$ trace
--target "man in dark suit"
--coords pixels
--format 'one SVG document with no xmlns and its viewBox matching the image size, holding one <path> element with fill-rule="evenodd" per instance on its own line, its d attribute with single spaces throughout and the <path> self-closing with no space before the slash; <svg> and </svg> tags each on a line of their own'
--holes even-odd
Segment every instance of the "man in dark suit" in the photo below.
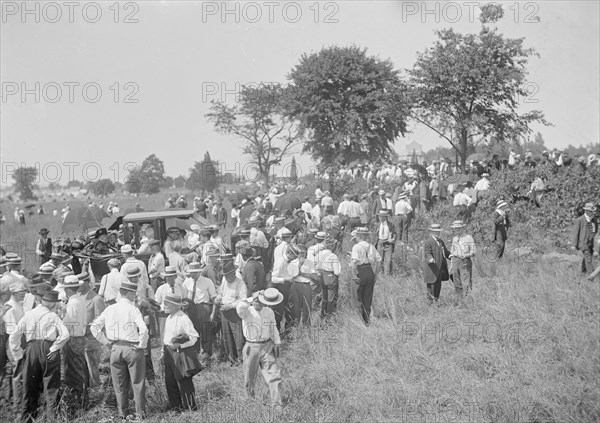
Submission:
<svg viewBox="0 0 600 423">
<path fill-rule="evenodd" d="M 39 231 L 40 238 L 38 241 L 36 248 L 36 252 L 40 259 L 42 264 L 43 264 L 50 260 L 50 257 L 52 253 L 52 240 L 48 236 L 50 230 L 44 228 Z"/>
<path fill-rule="evenodd" d="M 574 248 L 582 252 L 583 256 L 581 267 L 581 272 L 584 273 L 591 274 L 594 270 L 592 262 L 594 237 L 598 232 L 598 223 L 595 217 L 595 213 L 597 209 L 592 202 L 584 204 L 584 214 L 576 219 L 575 222 L 572 233 L 572 243 Z"/>
<path fill-rule="evenodd" d="M 447 260 L 450 256 L 450 254 L 444 243 L 439 237 L 442 230 L 440 224 L 432 224 L 429 228 L 430 236 L 424 241 L 423 250 L 423 275 L 424 281 L 427 285 L 428 300 L 431 303 L 438 300 L 440 294 L 442 281 L 449 279 Z"/>
<path fill-rule="evenodd" d="M 507 239 L 508 234 L 508 230 L 510 227 L 510 222 L 507 211 L 508 204 L 502 200 L 497 201 L 497 207 L 493 214 L 494 224 L 494 236 L 493 240 L 496 246 L 496 258 L 499 259 L 503 256 L 505 248 L 505 244 Z"/>
</svg>

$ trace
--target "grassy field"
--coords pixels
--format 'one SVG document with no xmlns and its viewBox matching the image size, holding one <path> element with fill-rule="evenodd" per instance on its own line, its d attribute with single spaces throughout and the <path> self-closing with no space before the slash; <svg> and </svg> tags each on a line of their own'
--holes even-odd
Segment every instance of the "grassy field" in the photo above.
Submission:
<svg viewBox="0 0 600 423">
<path fill-rule="evenodd" d="M 489 263 L 478 256 L 474 272 L 474 293 L 465 306 L 455 304 L 452 285 L 445 283 L 438 306 L 428 306 L 425 300 L 425 289 L 414 257 L 403 277 L 380 276 L 375 286 L 374 317 L 371 327 L 365 327 L 349 303 L 347 261 L 341 281 L 339 314 L 327 325 L 321 325 L 316 315 L 311 329 L 297 334 L 294 341 L 283 346 L 281 363 L 285 404 L 283 416 L 275 416 L 275 421 L 298 422 L 600 422 L 600 319 L 600 287 L 597 282 L 584 282 L 573 268 L 509 255 L 500 263 Z M 242 369 L 223 364 L 202 372 L 194 378 L 201 411 L 194 413 L 173 414 L 164 412 L 167 403 L 162 374 L 147 392 L 148 422 L 269 422 L 268 392 L 259 376 L 256 401 L 250 401 L 244 392 Z M 44 226 L 54 231 L 59 225 L 52 216 L 32 219 L 25 228 L 17 227 L 9 214 L 7 224 L 2 225 L 2 243 L 13 242 L 34 245 L 38 228 Z M 92 392 L 92 407 L 86 414 L 69 420 L 84 422 L 107 422 L 116 416 L 114 394 L 109 390 L 97 389 Z M 9 422 L 14 414 L 4 407 L 3 419 Z M 163 198 L 150 199 L 161 204 Z M 152 208 L 142 200 L 142 207 Z M 119 201 L 123 208 L 131 205 Z"/>
</svg>

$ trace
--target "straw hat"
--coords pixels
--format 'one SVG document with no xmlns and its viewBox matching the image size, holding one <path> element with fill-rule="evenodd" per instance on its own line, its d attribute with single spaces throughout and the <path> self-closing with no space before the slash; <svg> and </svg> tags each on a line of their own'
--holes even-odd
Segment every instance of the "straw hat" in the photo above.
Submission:
<svg viewBox="0 0 600 423">
<path fill-rule="evenodd" d="M 258 300 L 265 305 L 269 306 L 273 306 L 278 304 L 283 301 L 283 295 L 275 288 L 268 288 L 258 295 Z"/>
<path fill-rule="evenodd" d="M 429 231 L 436 232 L 441 232 L 442 230 L 442 228 L 440 224 L 431 224 L 428 229 Z"/>
<path fill-rule="evenodd" d="M 453 222 L 450 227 L 453 229 L 457 229 L 466 227 L 466 224 L 461 220 L 457 220 Z"/>
</svg>

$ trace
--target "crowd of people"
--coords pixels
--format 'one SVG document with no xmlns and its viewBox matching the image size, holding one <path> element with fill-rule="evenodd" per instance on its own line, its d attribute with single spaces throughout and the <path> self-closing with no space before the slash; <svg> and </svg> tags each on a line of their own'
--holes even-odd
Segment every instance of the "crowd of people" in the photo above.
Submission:
<svg viewBox="0 0 600 423">
<path fill-rule="evenodd" d="M 22 272 L 22 259 L 16 254 L 3 252 L 0 264 L 0 322 L 0 383 L 25 422 L 35 421 L 42 401 L 50 418 L 56 415 L 62 385 L 68 407 L 85 408 L 89 402 L 89 389 L 102 384 L 99 372 L 101 351 L 109 348 L 110 384 L 115 393 L 119 417 L 146 415 L 146 384 L 155 382 L 155 348 L 160 348 L 169 410 L 197 410 L 193 377 L 204 368 L 223 362 L 243 367 L 245 389 L 253 397 L 259 369 L 268 386 L 273 410 L 282 410 L 279 358 L 281 342 L 293 342 L 296 335 L 317 320 L 327 326 L 337 310 L 341 286 L 346 288 L 354 309 L 367 326 L 371 323 L 373 292 L 379 274 L 395 275 L 393 254 L 398 243 L 409 247 L 412 220 L 417 213 L 428 213 L 435 202 L 448 201 L 455 207 L 455 220 L 449 228 L 453 236 L 447 248 L 440 224 L 431 224 L 421 249 L 424 296 L 431 305 L 438 302 L 443 281 L 452 280 L 457 303 L 464 305 L 473 287 L 473 260 L 479 249 L 468 229 L 473 209 L 490 187 L 489 173 L 498 168 L 492 163 L 472 163 L 470 172 L 478 178 L 448 183 L 448 166 L 436 161 L 429 166 L 402 168 L 395 189 L 387 191 L 374 184 L 361 194 L 345 194 L 336 202 L 330 192 L 317 188 L 312 196 L 293 201 L 282 186 L 273 188 L 268 193 L 244 198 L 227 211 L 220 196 L 194 197 L 193 207 L 209 224 L 167 228 L 167 239 L 156 239 L 152 225 L 142 225 L 139 236 L 133 236 L 133 225 L 126 225 L 113 232 L 101 227 L 72 242 L 53 241 L 44 227 L 35 248 L 41 264 L 35 275 Z M 582 270 L 591 280 L 600 274 L 600 267 L 594 270 L 595 237 L 598 233 L 597 206 L 589 202 L 573 227 L 572 244 L 582 255 Z M 502 260 L 511 225 L 507 201 L 498 200 L 489 224 L 493 228 L 494 256 Z M 95 274 L 89 259 L 108 256 L 107 273 Z M 541 201 L 538 191 L 532 189 L 531 201 Z M 129 390 L 133 391 L 134 413 L 129 406 Z M 179 200 L 172 197 L 165 206 L 175 207 Z"/>
</svg>

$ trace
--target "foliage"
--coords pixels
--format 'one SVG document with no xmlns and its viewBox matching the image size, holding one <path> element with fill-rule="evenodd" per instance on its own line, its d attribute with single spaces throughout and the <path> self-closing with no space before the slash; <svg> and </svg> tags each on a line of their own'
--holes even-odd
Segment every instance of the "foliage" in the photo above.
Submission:
<svg viewBox="0 0 600 423">
<path fill-rule="evenodd" d="M 218 163 L 212 160 L 208 151 L 207 151 L 202 162 L 195 162 L 193 167 L 189 171 L 189 177 L 186 184 L 187 188 L 194 190 L 199 190 L 203 193 L 206 191 L 212 192 L 219 186 Z"/>
<path fill-rule="evenodd" d="M 468 154 L 474 150 L 474 138 L 485 139 L 492 137 L 504 142 L 529 133 L 529 123 L 537 121 L 547 125 L 542 112 L 534 111 L 518 114 L 519 101 L 528 95 L 525 78 L 527 74 L 526 67 L 529 57 L 536 54 L 534 50 L 523 48 L 523 39 L 509 39 L 484 26 L 479 34 L 459 34 L 450 29 L 438 31 L 439 40 L 430 48 L 420 54 L 414 67 L 410 72 L 411 91 L 415 104 L 414 118 L 429 127 L 450 143 L 460 156 L 463 168 Z"/>
<path fill-rule="evenodd" d="M 216 131 L 222 134 L 232 134 L 244 140 L 243 154 L 250 156 L 250 162 L 257 170 L 268 187 L 270 171 L 273 166 L 281 164 L 283 159 L 301 139 L 301 135 L 297 121 L 284 114 L 284 99 L 288 96 L 287 89 L 278 84 L 256 86 L 242 86 L 237 105 L 232 106 L 220 101 L 211 101 L 210 113 L 204 116 L 213 124 Z"/>
<path fill-rule="evenodd" d="M 33 194 L 34 182 L 36 181 L 38 174 L 38 169 L 35 167 L 19 167 L 12 176 L 15 182 L 14 190 L 22 201 L 33 200 L 37 197 Z"/>
<path fill-rule="evenodd" d="M 114 192 L 116 187 L 112 180 L 108 179 L 101 179 L 91 184 L 91 189 L 94 194 L 98 196 L 102 195 L 106 196 Z"/>
<path fill-rule="evenodd" d="M 67 188 L 75 187 L 79 187 L 83 186 L 83 183 L 80 181 L 73 179 L 75 180 L 70 180 L 66 185 Z"/>
<path fill-rule="evenodd" d="M 140 192 L 148 194 L 158 193 L 161 187 L 164 183 L 164 163 L 154 154 L 152 154 L 143 161 L 141 166 L 131 169 L 126 181 L 126 188 L 128 192 L 133 193 L 140 193 Z"/>
<path fill-rule="evenodd" d="M 165 176 L 164 181 L 161 187 L 162 188 L 170 188 L 174 185 L 174 181 L 173 177 L 169 176 Z"/>
<path fill-rule="evenodd" d="M 288 76 L 293 85 L 293 91 L 287 102 L 289 116 L 299 119 L 310 133 L 310 137 L 304 144 L 303 151 L 311 154 L 314 161 L 318 163 L 320 170 L 335 173 L 340 167 L 358 159 L 374 162 L 381 158 L 390 156 L 393 150 L 392 145 L 395 139 L 406 132 L 406 117 L 409 112 L 405 94 L 406 90 L 391 62 L 367 56 L 366 50 L 355 47 L 333 47 L 322 49 L 319 53 L 304 54 Z"/>
<path fill-rule="evenodd" d="M 182 188 L 186 185 L 187 181 L 185 177 L 181 175 L 173 179 L 173 184 L 175 188 Z"/>
</svg>

